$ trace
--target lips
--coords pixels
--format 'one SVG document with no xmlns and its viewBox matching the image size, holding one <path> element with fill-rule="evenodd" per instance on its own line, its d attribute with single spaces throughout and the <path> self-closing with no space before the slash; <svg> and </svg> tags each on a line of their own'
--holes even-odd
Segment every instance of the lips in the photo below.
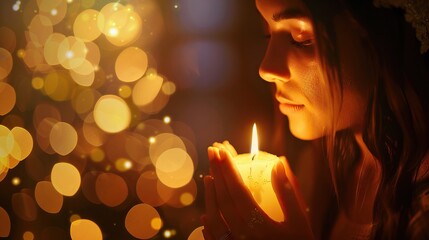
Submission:
<svg viewBox="0 0 429 240">
<path fill-rule="evenodd" d="M 279 94 L 276 94 L 276 98 L 279 103 L 282 104 L 296 106 L 305 106 L 302 104 L 300 104 L 288 99 L 288 98 L 285 97 Z"/>
<path fill-rule="evenodd" d="M 300 111 L 301 110 L 305 107 L 303 106 L 305 105 L 297 103 L 279 94 L 276 94 L 276 98 L 279 103 L 280 103 L 279 106 L 281 112 L 285 114 L 289 114 Z"/>
</svg>

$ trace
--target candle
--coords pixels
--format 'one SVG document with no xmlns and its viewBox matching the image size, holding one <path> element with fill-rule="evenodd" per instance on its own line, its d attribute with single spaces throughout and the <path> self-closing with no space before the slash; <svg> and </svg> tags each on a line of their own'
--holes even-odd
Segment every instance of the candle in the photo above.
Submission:
<svg viewBox="0 0 429 240">
<path fill-rule="evenodd" d="M 258 146 L 258 142 L 256 124 L 253 125 L 251 151 L 250 153 L 237 155 L 234 159 L 234 162 L 245 184 L 249 189 L 255 200 L 264 212 L 266 212 L 269 217 L 274 220 L 280 222 L 284 221 L 284 216 L 271 183 L 271 172 L 274 165 L 278 162 L 279 158 L 272 154 L 265 152 L 259 151 Z"/>
</svg>

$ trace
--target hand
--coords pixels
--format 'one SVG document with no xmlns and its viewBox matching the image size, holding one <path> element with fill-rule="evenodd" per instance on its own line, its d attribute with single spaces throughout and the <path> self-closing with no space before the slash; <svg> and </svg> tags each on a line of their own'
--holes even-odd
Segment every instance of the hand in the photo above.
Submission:
<svg viewBox="0 0 429 240">
<path fill-rule="evenodd" d="M 277 222 L 268 217 L 258 205 L 253 198 L 251 193 L 244 184 L 232 161 L 231 153 L 225 148 L 209 147 L 208 152 L 210 163 L 211 176 L 204 177 L 205 189 L 205 195 L 206 213 L 202 218 L 204 228 L 203 233 L 206 240 L 249 239 L 313 239 L 313 237 L 305 206 L 298 188 L 297 182 L 284 156 L 273 169 L 272 174 L 272 183 L 286 220 L 283 222 Z"/>
</svg>

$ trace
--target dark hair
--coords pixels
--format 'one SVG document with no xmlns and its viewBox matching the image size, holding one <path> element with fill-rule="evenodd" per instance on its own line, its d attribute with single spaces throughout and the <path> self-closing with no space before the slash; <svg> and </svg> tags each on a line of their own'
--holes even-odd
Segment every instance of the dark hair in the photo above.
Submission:
<svg viewBox="0 0 429 240">
<path fill-rule="evenodd" d="M 428 149 L 428 117 L 429 107 L 427 95 L 429 91 L 427 87 L 429 63 L 428 57 L 419 53 L 420 43 L 416 40 L 415 30 L 405 21 L 403 10 L 398 8 L 383 8 L 375 7 L 371 0 L 328 0 L 324 1 L 316 0 L 304 0 L 312 15 L 316 38 L 318 53 L 328 86 L 327 93 L 332 100 L 331 112 L 335 112 L 342 99 L 342 85 L 339 54 L 335 40 L 334 17 L 340 14 L 344 14 L 352 19 L 361 36 L 361 43 L 367 50 L 371 61 L 368 65 L 375 82 L 374 88 L 370 90 L 370 96 L 365 121 L 363 136 L 365 143 L 380 165 L 381 169 L 381 180 L 378 190 L 373 211 L 374 225 L 372 236 L 376 239 L 403 239 L 407 237 L 407 231 L 415 231 L 407 228 L 410 220 L 411 202 L 418 171 L 425 153 Z M 359 157 L 359 151 L 356 143 L 350 131 L 337 132 L 334 125 L 326 138 L 331 172 L 340 206 L 344 188 L 344 178 Z"/>
</svg>

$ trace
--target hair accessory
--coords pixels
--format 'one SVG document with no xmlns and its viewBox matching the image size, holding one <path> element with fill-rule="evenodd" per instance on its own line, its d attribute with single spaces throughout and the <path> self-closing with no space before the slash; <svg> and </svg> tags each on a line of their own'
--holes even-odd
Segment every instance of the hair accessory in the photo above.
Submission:
<svg viewBox="0 0 429 240">
<path fill-rule="evenodd" d="M 429 49 L 429 0 L 374 0 L 374 5 L 377 7 L 392 7 L 402 8 L 405 12 L 405 20 L 413 26 L 416 31 L 416 35 L 417 39 L 421 42 L 420 53 L 422 54 L 426 53 Z"/>
</svg>

